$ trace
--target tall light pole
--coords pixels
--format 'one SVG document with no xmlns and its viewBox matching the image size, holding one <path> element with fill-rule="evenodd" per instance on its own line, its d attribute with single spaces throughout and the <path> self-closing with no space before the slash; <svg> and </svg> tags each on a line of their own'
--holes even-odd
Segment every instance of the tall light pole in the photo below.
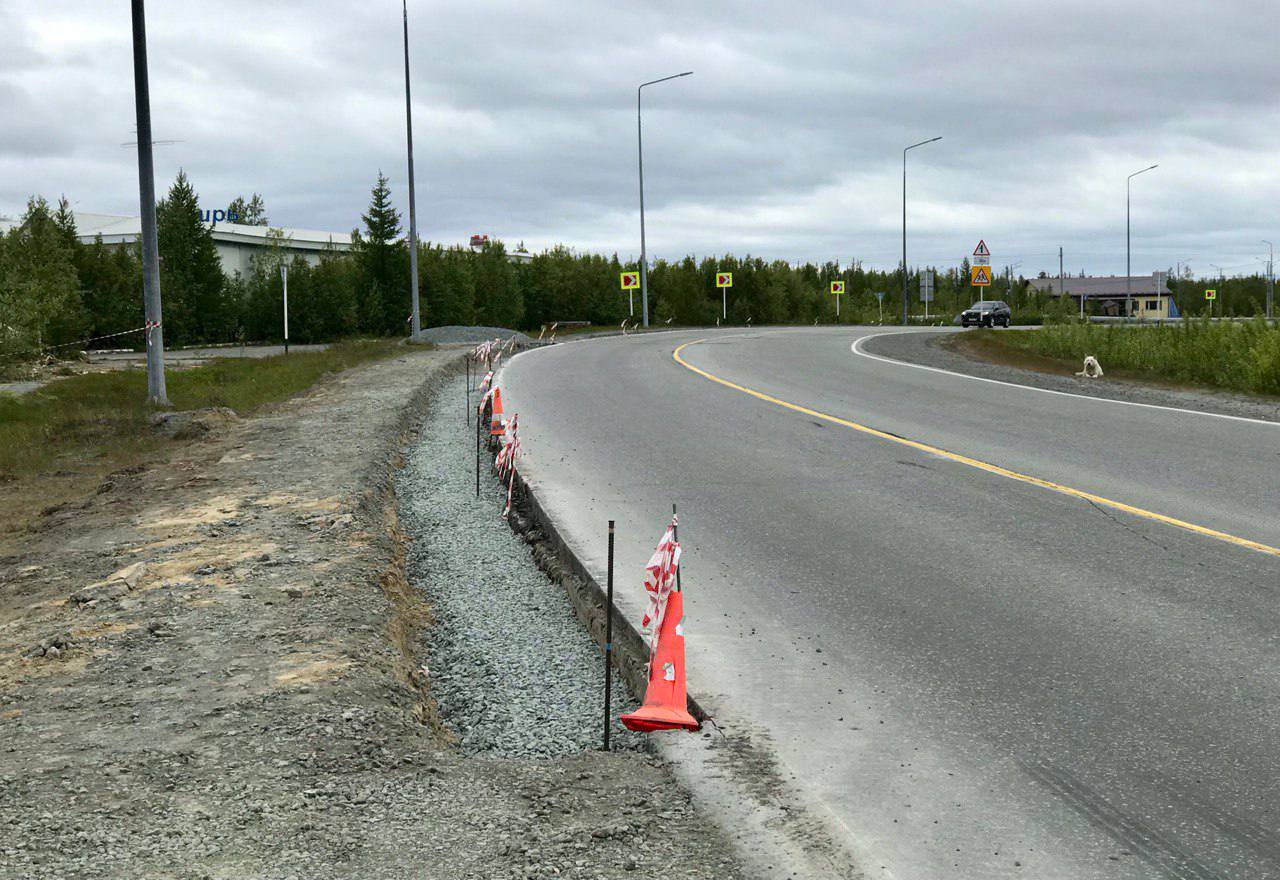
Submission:
<svg viewBox="0 0 1280 880">
<path fill-rule="evenodd" d="M 403 16 L 405 87 L 407 138 L 409 207 L 410 228 L 409 233 L 409 255 L 411 283 L 411 339 L 416 339 L 421 332 L 418 267 L 418 240 L 416 226 L 416 210 L 412 120 L 411 113 L 409 53 L 407 13 L 407 0 L 402 0 Z"/>
<path fill-rule="evenodd" d="M 645 233 L 642 138 L 641 109 L 641 92 L 644 87 L 691 75 L 693 71 L 689 71 L 642 83 L 637 89 L 637 132 L 641 232 L 641 249 L 640 274 L 642 305 L 642 327 L 649 327 L 649 311 L 647 291 L 647 257 Z"/>
<path fill-rule="evenodd" d="M 1131 181 L 1134 177 L 1158 167 L 1158 165 L 1153 165 L 1128 175 L 1126 182 L 1126 317 L 1132 317 L 1131 267 L 1130 200 Z"/>
<path fill-rule="evenodd" d="M 1269 248 L 1269 254 L 1267 262 L 1267 289 L 1265 307 L 1265 317 L 1270 320 L 1273 316 L 1274 284 L 1274 245 L 1269 240 L 1262 240 L 1262 243 L 1267 244 Z"/>
<path fill-rule="evenodd" d="M 154 183 L 153 147 L 149 100 L 149 84 L 146 45 L 144 0 L 132 0 L 132 30 L 138 148 L 139 185 L 141 218 L 141 248 L 146 330 L 146 361 L 148 402 L 157 406 L 168 406 L 164 367 L 164 350 Z"/>
<path fill-rule="evenodd" d="M 902 316 L 902 324 L 906 325 L 908 321 L 908 286 L 907 253 L 907 154 L 909 150 L 940 140 L 943 136 L 939 136 L 905 147 L 903 153 L 902 246 L 903 295 Z"/>
</svg>

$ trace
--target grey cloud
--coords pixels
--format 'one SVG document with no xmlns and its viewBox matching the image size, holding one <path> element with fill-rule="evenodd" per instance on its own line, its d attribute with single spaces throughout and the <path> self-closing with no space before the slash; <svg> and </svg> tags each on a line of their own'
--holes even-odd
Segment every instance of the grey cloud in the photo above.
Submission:
<svg viewBox="0 0 1280 880">
<path fill-rule="evenodd" d="M 1162 166 L 1135 190 L 1135 269 L 1161 268 L 1182 252 L 1202 254 L 1201 264 L 1244 265 L 1280 222 L 1275 132 L 1280 121 L 1280 70 L 1267 24 L 1275 12 L 1265 3 L 1009 2 L 984 3 L 653 2 L 585 3 L 410 3 L 421 234 L 449 242 L 481 230 L 537 246 L 558 242 L 627 254 L 638 252 L 634 101 L 637 82 L 688 68 L 695 76 L 645 91 L 645 145 L 651 250 L 661 255 L 751 250 L 773 258 L 896 261 L 902 145 L 938 133 L 945 140 L 911 155 L 912 252 L 920 259 L 958 259 L 980 234 L 1034 275 L 1063 244 L 1091 271 L 1122 271 L 1124 175 L 1154 161 Z M 399 200 L 405 193 L 399 4 L 229 0 L 215 5 L 151 5 L 148 11 L 156 137 L 183 140 L 156 151 L 161 188 L 184 166 L 210 205 L 254 189 L 265 194 L 275 223 L 345 230 L 355 226 L 378 168 L 389 174 Z M 116 145 L 131 138 L 133 106 L 127 10 L 86 0 L 64 4 L 56 14 L 35 0 L 17 0 L 0 13 L 0 112 L 18 122 L 0 140 L 0 212 L 20 208 L 29 190 L 74 194 L 87 208 L 133 211 L 132 152 Z"/>
</svg>

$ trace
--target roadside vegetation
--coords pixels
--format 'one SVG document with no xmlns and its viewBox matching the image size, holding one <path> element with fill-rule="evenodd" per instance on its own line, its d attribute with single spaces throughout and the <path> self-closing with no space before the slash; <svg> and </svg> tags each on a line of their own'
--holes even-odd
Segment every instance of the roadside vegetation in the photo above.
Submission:
<svg viewBox="0 0 1280 880">
<path fill-rule="evenodd" d="M 1185 318 L 1180 324 L 1144 326 L 1112 326 L 1072 323 L 1054 324 L 1033 332 L 983 334 L 982 347 L 1029 354 L 1062 361 L 1079 369 L 1085 355 L 1096 356 L 1106 370 L 1120 370 L 1161 381 L 1191 384 L 1257 394 L 1280 395 L 1280 328 L 1261 319 L 1248 322 L 1214 322 Z"/>
<path fill-rule="evenodd" d="M 281 266 L 288 265 L 291 339 L 297 343 L 405 335 L 410 307 L 409 263 L 402 222 L 386 177 L 377 176 L 350 251 L 329 250 L 315 266 L 289 255 L 284 231 L 271 228 L 263 198 L 236 198 L 228 207 L 239 223 L 268 227 L 267 241 L 246 272 L 224 276 L 195 184 L 181 172 L 156 208 L 166 344 L 173 346 L 241 342 L 275 342 L 283 338 Z M 17 225 L 0 237 L 0 377 L 25 378 L 37 357 L 73 357 L 82 348 L 141 348 L 143 323 L 140 265 L 136 246 L 80 242 L 68 199 L 53 204 L 33 195 Z M 595 327 L 616 327 L 629 315 L 627 293 L 619 288 L 620 272 L 638 269 L 636 262 L 557 246 L 534 255 L 494 240 L 475 248 L 422 242 L 418 257 L 425 326 L 481 324 L 533 331 L 556 321 L 589 321 Z M 707 326 L 721 320 L 721 292 L 715 286 L 716 272 L 732 272 L 734 284 L 727 292 L 727 324 L 862 324 L 900 320 L 903 273 L 866 268 L 860 261 L 812 263 L 727 255 L 653 261 L 648 278 L 652 321 L 656 325 Z M 1070 317 L 1072 304 L 1044 293 L 1026 279 L 998 277 L 982 295 L 1011 303 L 1015 324 L 1048 323 Z M 1203 283 L 1183 277 L 1171 289 L 1184 314 L 1203 307 L 1202 287 L 1219 288 L 1219 314 L 1254 314 L 1264 294 L 1260 277 Z M 935 270 L 935 296 L 928 323 L 946 324 L 980 295 L 968 283 L 969 265 L 964 259 Z M 908 277 L 913 323 L 922 321 L 918 270 Z M 830 284 L 837 279 L 846 283 L 838 320 Z M 882 311 L 875 293 L 884 293 Z"/>
<path fill-rule="evenodd" d="M 141 369 L 72 376 L 22 396 L 0 394 L 0 532 L 11 531 L 45 509 L 82 496 L 110 472 L 138 465 L 172 448 L 176 441 L 155 435 L 148 423 L 155 410 L 146 404 L 145 374 Z M 166 372 L 168 394 L 175 409 L 186 410 L 217 406 L 228 407 L 242 415 L 302 392 L 326 374 L 394 355 L 403 349 L 390 340 L 353 340 L 319 352 L 294 353 L 258 359 L 222 358 L 201 366 Z"/>
</svg>

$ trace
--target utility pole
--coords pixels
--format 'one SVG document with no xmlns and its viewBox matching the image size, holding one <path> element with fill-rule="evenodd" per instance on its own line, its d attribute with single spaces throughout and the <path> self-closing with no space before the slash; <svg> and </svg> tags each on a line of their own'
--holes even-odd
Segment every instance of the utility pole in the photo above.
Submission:
<svg viewBox="0 0 1280 880">
<path fill-rule="evenodd" d="M 148 402 L 156 406 L 168 406 L 164 369 L 164 348 L 154 185 L 153 147 L 149 99 L 149 86 L 146 45 L 144 0 L 132 0 L 132 27 L 136 110 L 138 141 L 139 188 L 141 216 L 141 242 L 146 333 L 146 359 Z"/>
<path fill-rule="evenodd" d="M 407 14 L 407 0 L 402 0 L 403 16 L 405 87 L 407 138 L 408 170 L 409 214 L 410 223 L 409 238 L 409 255 L 411 283 L 411 339 L 415 339 L 421 334 L 421 319 L 419 293 L 418 260 L 418 241 L 416 225 L 416 209 L 412 119 L 411 110 L 409 52 Z"/>
</svg>

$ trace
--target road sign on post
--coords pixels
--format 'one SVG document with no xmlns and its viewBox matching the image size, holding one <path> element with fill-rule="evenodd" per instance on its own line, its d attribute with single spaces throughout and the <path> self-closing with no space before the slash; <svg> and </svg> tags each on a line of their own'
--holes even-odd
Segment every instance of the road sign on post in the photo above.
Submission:
<svg viewBox="0 0 1280 880">
<path fill-rule="evenodd" d="M 634 318 L 634 291 L 640 287 L 640 272 L 629 271 L 620 273 L 620 284 L 622 289 L 628 291 L 629 307 L 629 315 Z"/>
<path fill-rule="evenodd" d="M 885 296 L 885 291 L 875 291 L 874 294 L 877 299 L 878 305 L 879 322 L 883 324 L 883 300 Z"/>
<path fill-rule="evenodd" d="M 974 265 L 970 267 L 971 283 L 972 286 L 980 286 L 985 287 L 991 285 L 991 273 L 990 266 L 986 265 Z"/>
<path fill-rule="evenodd" d="M 840 297 L 845 291 L 845 282 L 841 280 L 837 282 L 833 280 L 830 284 L 830 291 L 836 298 L 836 306 L 835 311 L 837 319 L 839 319 L 840 313 Z"/>
<path fill-rule="evenodd" d="M 933 301 L 934 297 L 934 273 L 932 269 L 924 269 L 920 274 L 920 296 L 921 300 L 924 305 L 924 316 L 927 321 L 929 317 L 929 303 Z"/>
<path fill-rule="evenodd" d="M 733 287 L 733 275 L 729 272 L 716 272 L 716 286 L 722 290 L 722 320 L 727 320 L 727 289 Z"/>
<path fill-rule="evenodd" d="M 1205 299 L 1211 301 L 1216 299 L 1216 289 L 1205 289 Z"/>
</svg>

